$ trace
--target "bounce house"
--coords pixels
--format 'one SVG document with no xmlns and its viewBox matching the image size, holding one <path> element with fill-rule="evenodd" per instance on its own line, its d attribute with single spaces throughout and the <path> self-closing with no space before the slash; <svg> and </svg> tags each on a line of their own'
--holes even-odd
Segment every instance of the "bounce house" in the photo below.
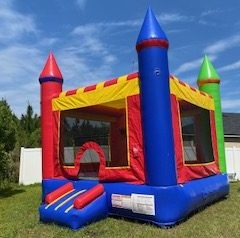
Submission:
<svg viewBox="0 0 240 238">
<path fill-rule="evenodd" d="M 139 71 L 93 85 L 62 92 L 63 77 L 51 52 L 39 79 L 41 88 L 41 125 L 43 170 L 42 193 L 42 203 L 39 209 L 41 222 L 52 222 L 75 229 L 111 215 L 120 216 L 153 223 L 161 227 L 171 226 L 188 217 L 191 213 L 228 195 L 229 187 L 226 171 L 220 94 L 219 89 L 220 78 L 207 57 L 203 61 L 197 82 L 199 90 L 190 86 L 169 73 L 167 52 L 169 43 L 165 35 L 153 13 L 149 7 L 135 46 L 138 54 Z"/>
</svg>

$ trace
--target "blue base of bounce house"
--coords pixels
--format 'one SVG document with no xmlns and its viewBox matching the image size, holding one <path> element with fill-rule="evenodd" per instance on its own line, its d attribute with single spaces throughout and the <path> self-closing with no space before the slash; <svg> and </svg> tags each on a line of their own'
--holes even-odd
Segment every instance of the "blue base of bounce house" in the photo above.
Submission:
<svg viewBox="0 0 240 238">
<path fill-rule="evenodd" d="M 77 229 L 92 222 L 96 221 L 110 215 L 115 215 L 150 222 L 162 227 L 171 226 L 186 218 L 190 214 L 194 211 L 226 196 L 229 192 L 229 188 L 228 179 L 226 174 L 222 174 L 212 176 L 207 178 L 195 180 L 187 183 L 174 186 L 162 187 L 156 187 L 144 185 L 138 185 L 126 183 L 103 183 L 105 192 L 99 197 L 82 209 L 77 209 L 73 208 L 68 211 L 66 209 L 72 205 L 74 199 L 70 199 L 71 193 L 65 196 L 52 206 L 47 207 L 47 204 L 42 204 L 39 209 L 40 215 L 40 220 L 44 222 L 52 222 L 67 226 L 73 229 Z M 95 186 L 99 181 L 85 180 L 76 181 L 51 179 L 52 180 L 43 180 L 43 198 L 49 193 L 69 182 L 73 183 L 76 192 L 81 193 Z M 58 207 L 65 200 L 64 206 Z"/>
</svg>

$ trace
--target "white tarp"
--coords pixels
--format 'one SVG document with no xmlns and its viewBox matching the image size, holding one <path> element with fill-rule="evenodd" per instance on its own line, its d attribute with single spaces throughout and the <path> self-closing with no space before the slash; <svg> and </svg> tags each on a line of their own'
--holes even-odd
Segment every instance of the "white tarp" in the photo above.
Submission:
<svg viewBox="0 0 240 238">
<path fill-rule="evenodd" d="M 19 178 L 19 184 L 27 185 L 37 183 L 41 183 L 42 181 L 42 155 L 41 148 L 23 148 L 22 146 L 21 151 L 20 159 Z"/>
</svg>

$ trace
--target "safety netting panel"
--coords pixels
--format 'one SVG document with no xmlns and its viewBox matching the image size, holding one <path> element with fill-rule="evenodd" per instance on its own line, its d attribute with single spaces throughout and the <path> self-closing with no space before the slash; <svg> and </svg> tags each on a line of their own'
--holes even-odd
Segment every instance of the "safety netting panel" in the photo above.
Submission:
<svg viewBox="0 0 240 238">
<path fill-rule="evenodd" d="M 62 159 L 64 166 L 74 166 L 74 163 L 77 157 L 78 152 L 83 145 L 88 142 L 95 142 L 100 146 L 104 153 L 105 161 L 111 161 L 110 145 L 109 144 L 110 122 L 84 119 L 77 117 L 72 117 L 68 116 L 63 118 L 62 134 L 63 138 Z M 79 178 L 91 179 L 98 178 L 99 166 L 100 161 L 99 156 L 94 149 L 87 149 L 83 154 L 80 159 L 80 169 L 78 174 Z"/>
<path fill-rule="evenodd" d="M 180 113 L 181 119 L 182 135 L 184 154 L 184 160 L 186 164 L 205 163 L 213 162 L 214 158 L 212 142 L 211 128 L 210 121 L 210 113 L 208 110 L 204 109 L 183 101 L 180 104 Z"/>
<path fill-rule="evenodd" d="M 64 149 L 64 153 L 63 157 L 64 165 L 74 165 L 74 161 L 76 157 L 76 155 L 80 148 L 83 144 L 89 141 L 94 141 L 100 145 L 104 152 L 106 161 L 110 161 L 110 149 L 109 140 L 110 126 L 110 122 L 98 121 L 82 119 L 75 117 L 65 117 L 63 120 L 63 133 Z M 96 158 L 92 153 L 88 153 L 89 161 L 96 162 Z M 91 160 L 90 158 L 95 158 Z M 87 163 L 87 159 L 86 160 Z"/>
<path fill-rule="evenodd" d="M 100 162 L 104 161 L 104 166 L 109 167 L 128 166 L 127 145 L 126 118 L 125 109 L 100 106 L 83 108 L 70 110 L 66 111 L 62 111 L 60 115 L 60 143 L 59 156 L 64 169 L 65 168 L 71 169 L 73 166 L 76 172 L 76 161 L 80 164 L 78 174 L 79 177 L 83 178 L 97 178 L 99 170 Z M 88 147 L 79 157 L 79 153 L 87 143 Z M 99 159 L 99 158 L 99 147 L 104 158 Z M 93 148 L 90 147 L 94 144 Z"/>
</svg>

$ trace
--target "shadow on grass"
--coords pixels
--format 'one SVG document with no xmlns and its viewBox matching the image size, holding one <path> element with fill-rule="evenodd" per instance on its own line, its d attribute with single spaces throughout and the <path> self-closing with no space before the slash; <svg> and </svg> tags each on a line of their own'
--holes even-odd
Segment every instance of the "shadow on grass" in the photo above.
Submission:
<svg viewBox="0 0 240 238">
<path fill-rule="evenodd" d="M 5 198 L 13 196 L 17 194 L 25 192 L 25 190 L 21 188 L 18 188 L 9 186 L 9 187 L 0 188 L 0 199 L 3 198 Z"/>
</svg>

